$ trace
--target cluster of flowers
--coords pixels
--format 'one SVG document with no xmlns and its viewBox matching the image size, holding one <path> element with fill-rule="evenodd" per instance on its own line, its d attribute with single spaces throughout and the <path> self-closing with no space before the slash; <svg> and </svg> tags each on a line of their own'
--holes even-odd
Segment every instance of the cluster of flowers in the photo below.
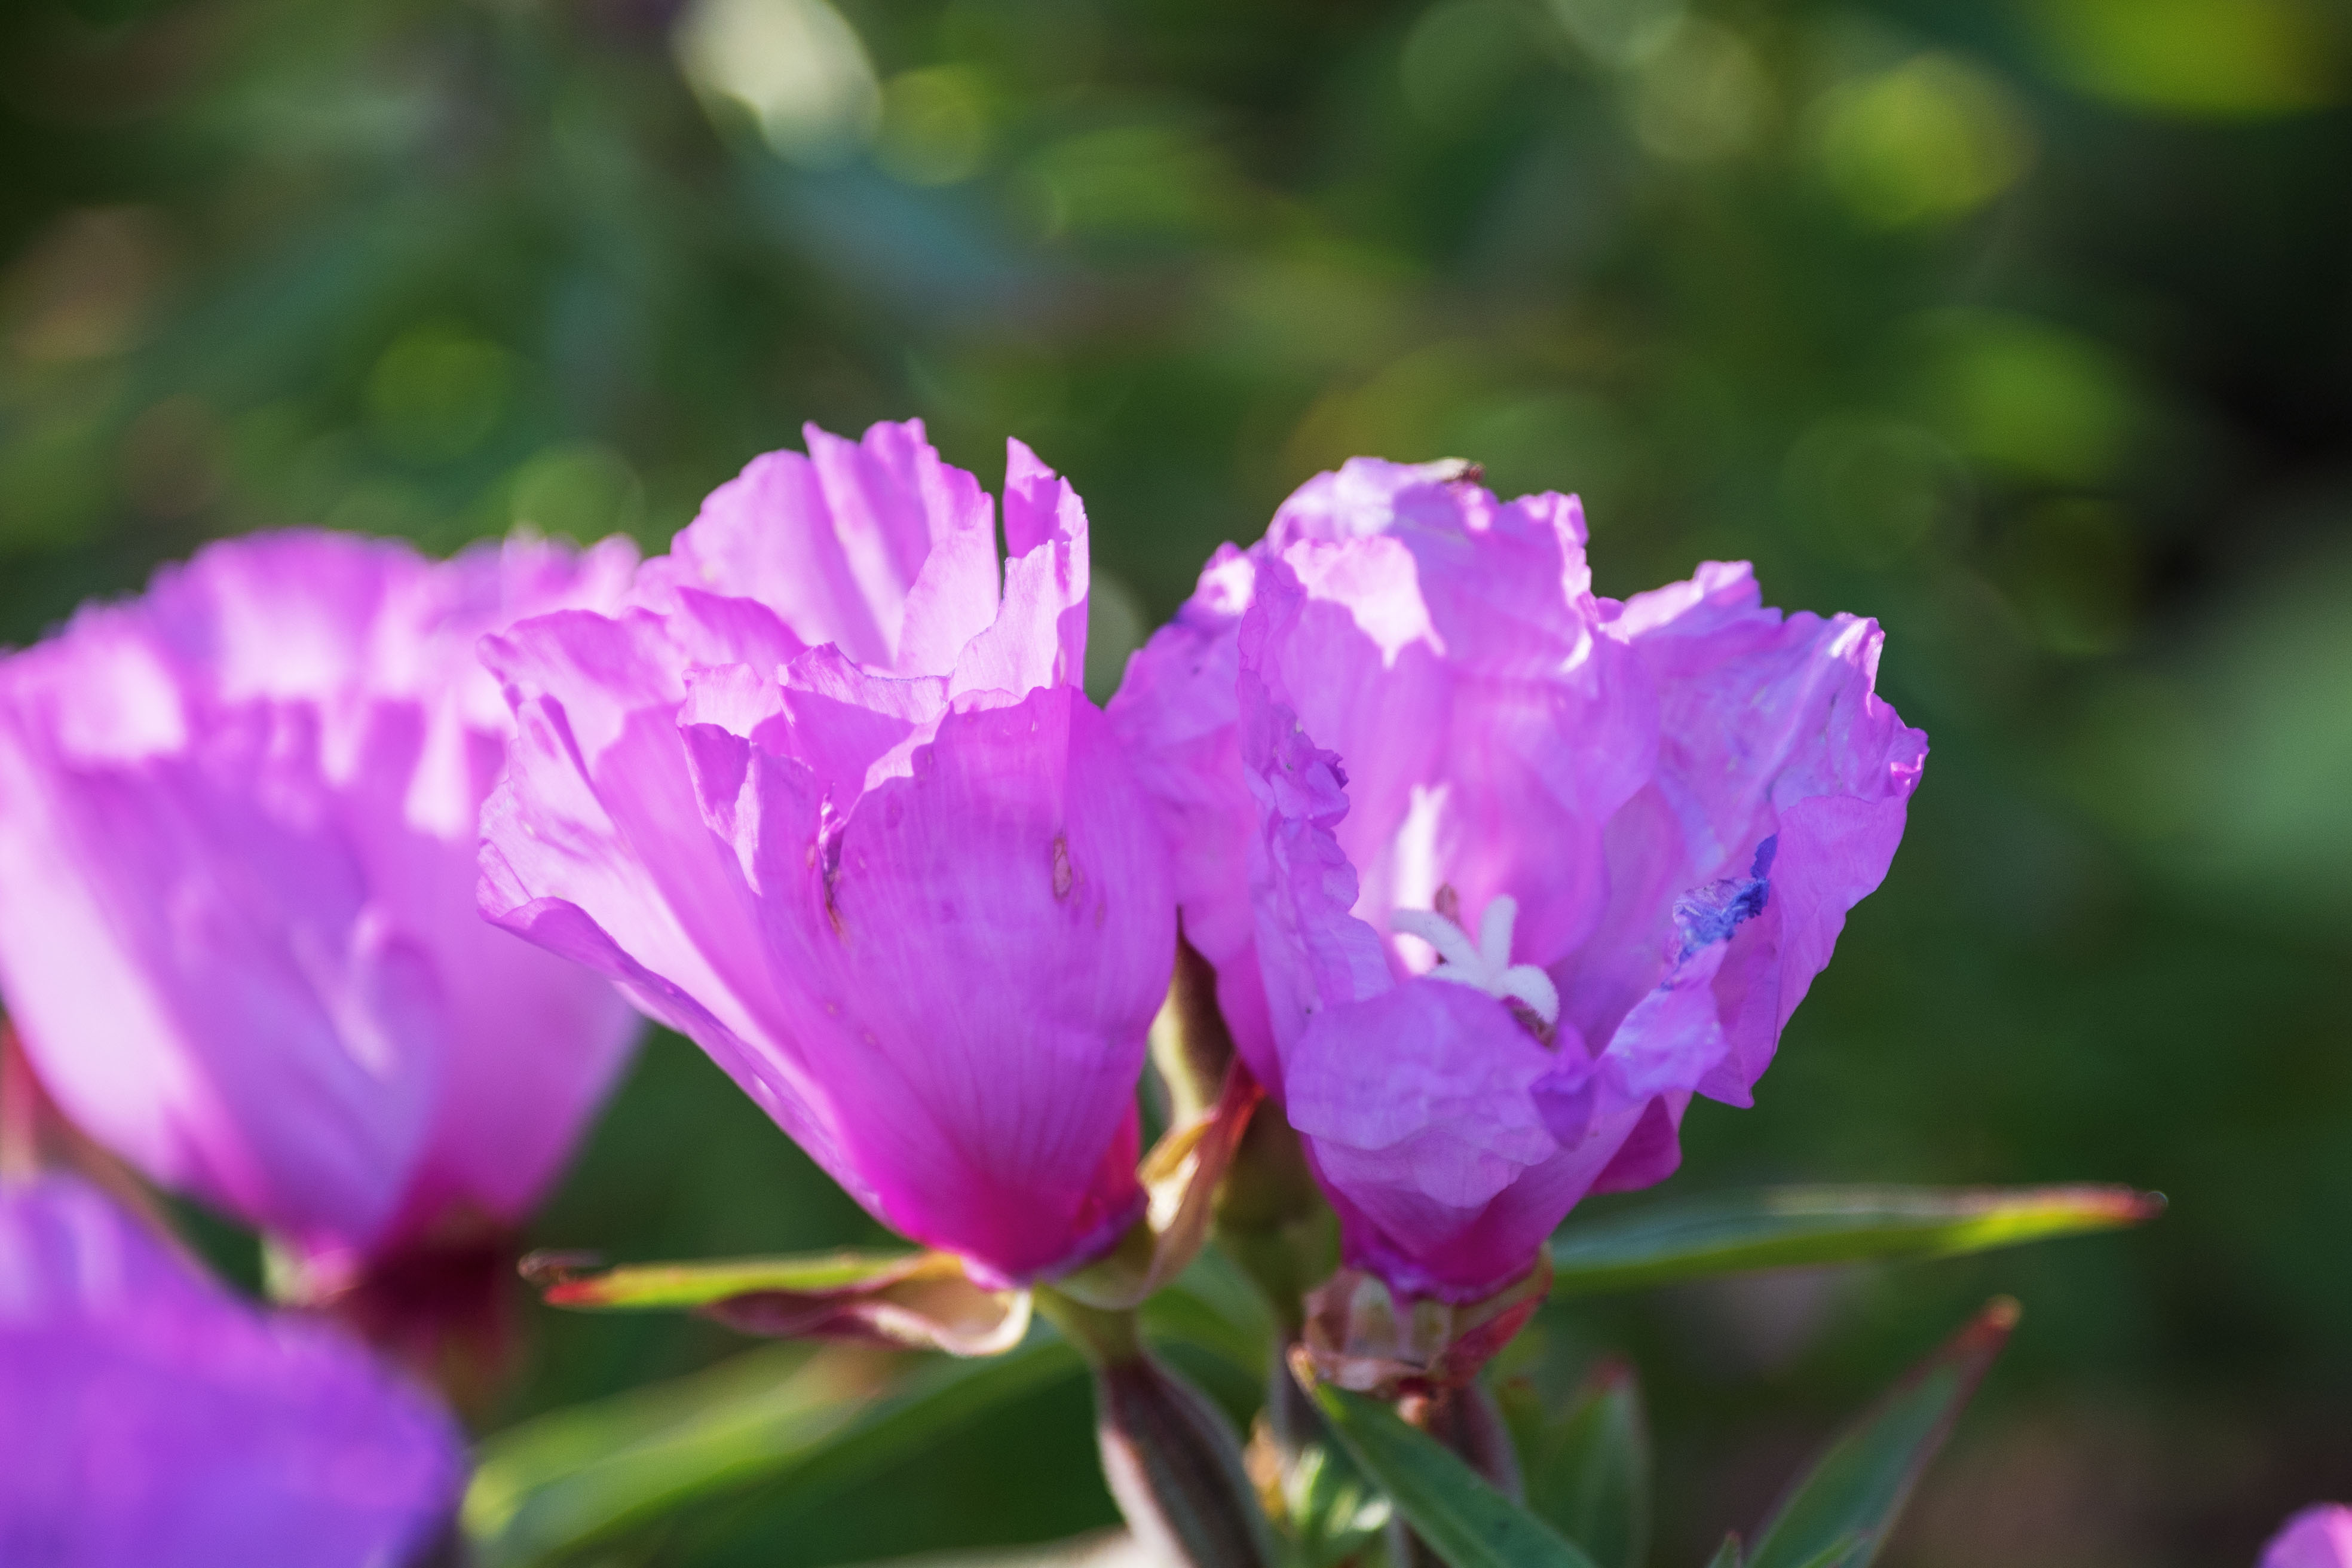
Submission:
<svg viewBox="0 0 2352 1568">
<path fill-rule="evenodd" d="M 432 564 L 396 544 L 299 532 L 224 542 L 0 665 L 0 986 L 38 1084 L 79 1129 L 154 1182 L 238 1216 L 269 1237 L 282 1299 L 361 1323 L 385 1281 L 504 1250 L 626 1058 L 636 1011 L 690 1037 L 870 1212 L 992 1289 L 1066 1279 L 1112 1250 L 1142 1216 L 1137 1085 L 1181 944 L 1207 963 L 1231 1041 L 1339 1217 L 1346 1265 L 1401 1300 L 1474 1306 L 1530 1277 L 1548 1236 L 1580 1198 L 1665 1177 L 1693 1096 L 1744 1105 L 1853 906 L 1886 874 L 1927 747 L 1873 691 L 1881 634 L 1872 622 L 1769 610 L 1743 565 L 1617 602 L 1593 595 L 1573 498 L 1495 499 L 1465 465 L 1354 461 L 1292 496 L 1257 545 L 1221 550 L 1105 710 L 1083 695 L 1089 542 L 1078 496 L 1015 442 L 998 509 L 909 422 L 758 458 L 657 559 L 518 540 Z M 460 1438 L 436 1404 L 313 1311 L 268 1313 L 233 1298 L 83 1180 L 21 1173 L 0 1198 L 0 1432 L 42 1432 L 39 1459 L 0 1475 L 0 1559 L 74 1563 L 404 1560 L 446 1529 L 464 1472 Z"/>
</svg>

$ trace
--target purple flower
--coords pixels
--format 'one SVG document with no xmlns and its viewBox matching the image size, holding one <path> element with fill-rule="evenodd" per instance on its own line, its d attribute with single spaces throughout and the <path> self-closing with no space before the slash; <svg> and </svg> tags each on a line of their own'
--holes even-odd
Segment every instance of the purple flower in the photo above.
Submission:
<svg viewBox="0 0 2352 1568">
<path fill-rule="evenodd" d="M 1342 1218 L 1349 1259 L 1410 1294 L 1473 1300 L 1525 1273 L 1549 1231 L 1587 1192 L 1644 1186 L 1674 1170 L 1680 1117 L 1694 1092 L 1743 1106 L 1853 905 L 1884 878 L 1926 746 L 1872 690 L 1881 635 L 1872 622 L 1764 609 L 1747 567 L 1707 563 L 1695 578 L 1619 604 L 1591 595 L 1579 503 L 1553 494 L 1501 504 L 1458 465 L 1402 466 L 1360 458 L 1302 487 L 1252 551 L 1220 550 L 1189 605 L 1135 659 L 1110 714 L 1182 856 L 1175 862 L 1185 934 L 1218 971 L 1220 1000 L 1244 1058 L 1286 1107 Z"/>
<path fill-rule="evenodd" d="M 257 1311 L 197 1272 L 90 1188 L 66 1177 L 0 1191 L 0 1431 L 9 1435 L 0 1472 L 0 1562 L 73 1568 L 174 1568 L 235 1563 L 396 1567 L 430 1542 L 452 1516 L 466 1476 L 459 1434 L 432 1402 L 324 1322 Z"/>
<path fill-rule="evenodd" d="M 1016 442 L 1009 449 L 1003 525 L 1010 552 L 1001 595 L 992 501 L 971 475 L 943 465 L 914 423 L 875 426 L 858 444 L 808 429 L 809 454 L 770 453 L 713 494 L 667 556 L 641 569 L 638 606 L 615 616 L 568 612 L 527 622 L 485 647 L 520 718 L 510 775 L 485 814 L 484 909 L 505 926 L 615 978 L 646 1011 L 691 1037 L 868 1209 L 910 1237 L 960 1253 L 990 1280 L 1020 1280 L 1072 1268 L 1105 1247 L 1140 1213 L 1134 1088 L 1173 957 L 1173 900 L 1159 832 L 1100 713 L 1078 689 L 1087 620 L 1087 525 L 1078 497 Z"/>
<path fill-rule="evenodd" d="M 520 539 L 436 564 L 394 542 L 294 531 L 218 543 L 159 574 L 140 600 L 85 607 L 61 634 L 0 663 L 0 985 L 44 1083 L 76 1121 L 160 1182 L 191 1192 L 323 1258 L 383 1253 L 459 1215 L 511 1225 L 532 1205 L 624 1059 L 636 1023 L 610 987 L 486 924 L 473 899 L 478 811 L 500 770 L 511 720 L 472 650 L 478 637 L 521 613 L 614 599 L 625 585 L 634 553 L 617 540 L 587 553 Z"/>
<path fill-rule="evenodd" d="M 2310 1506 L 2293 1516 L 2263 1549 L 2259 1568 L 2352 1568 L 2352 1509 L 2336 1503 Z"/>
</svg>

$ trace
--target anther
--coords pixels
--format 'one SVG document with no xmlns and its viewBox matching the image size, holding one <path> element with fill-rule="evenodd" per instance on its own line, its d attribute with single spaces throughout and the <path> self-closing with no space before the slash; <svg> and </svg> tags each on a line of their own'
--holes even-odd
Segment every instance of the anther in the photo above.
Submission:
<svg viewBox="0 0 2352 1568">
<path fill-rule="evenodd" d="M 1398 910 L 1391 917 L 1391 931 L 1420 937 L 1438 952 L 1439 963 L 1427 977 L 1472 986 L 1501 1000 L 1519 1002 L 1548 1028 L 1557 1023 L 1560 1005 L 1556 987 L 1543 969 L 1529 963 L 1511 963 L 1510 953 L 1517 908 L 1515 898 L 1498 894 L 1483 911 L 1475 945 L 1458 921 L 1436 910 Z"/>
</svg>

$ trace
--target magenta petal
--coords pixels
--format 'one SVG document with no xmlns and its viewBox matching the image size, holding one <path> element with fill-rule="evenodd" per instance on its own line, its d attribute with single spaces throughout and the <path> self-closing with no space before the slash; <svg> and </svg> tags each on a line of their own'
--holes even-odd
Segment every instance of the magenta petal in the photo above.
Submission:
<svg viewBox="0 0 2352 1568">
<path fill-rule="evenodd" d="M 2352 1510 L 2339 1504 L 2321 1504 L 2306 1508 L 2290 1518 L 2281 1531 L 2265 1545 L 2258 1568 L 2352 1568 Z"/>
<path fill-rule="evenodd" d="M 295 532 L 229 541 L 160 574 L 143 599 L 85 611 L 59 636 L 0 665 L 0 861 L 12 896 L 0 902 L 0 982 L 42 1076 L 74 1118 L 142 1169 L 309 1247 L 347 1252 L 386 1245 L 459 1207 L 511 1223 L 534 1201 L 622 1059 L 634 1023 L 608 989 L 482 926 L 471 896 L 477 811 L 499 773 L 510 718 L 472 645 L 510 616 L 574 602 L 615 603 L 635 557 L 625 544 L 587 552 L 518 540 L 435 565 L 395 543 Z"/>
<path fill-rule="evenodd" d="M 735 796 L 721 797 L 716 773 L 731 769 L 730 785 L 740 795 L 751 777 L 751 744 L 711 724 L 682 735 L 675 717 L 682 696 L 656 621 L 635 614 L 614 619 L 583 615 L 546 616 L 514 627 L 496 647 L 519 714 L 507 779 L 482 813 L 481 910 L 499 925 L 610 977 L 646 1014 L 690 1036 L 844 1181 L 812 1087 L 784 1060 L 754 1048 L 782 1012 L 759 937 L 753 896 L 732 839 Z M 813 795 L 796 804 L 813 837 L 817 806 Z"/>
<path fill-rule="evenodd" d="M 992 626 L 964 647 L 953 668 L 951 695 L 996 691 L 1014 698 L 1050 684 L 1079 685 L 1083 679 L 1090 555 L 1087 517 L 1075 490 L 1039 462 L 1027 447 L 1016 441 L 1008 443 L 1007 538 L 1013 553 L 1006 573 L 1003 605 Z"/>
<path fill-rule="evenodd" d="M 1925 755 L 1925 735 L 1906 728 L 1873 689 L 1881 637 L 1874 623 L 1765 610 L 1747 567 L 1708 565 L 1695 580 L 1631 600 L 1612 628 L 1649 667 L 1659 688 L 1661 739 L 1654 779 L 1611 827 L 1612 905 L 1600 937 L 1555 970 L 1570 1016 L 1593 1038 L 1634 1027 L 1654 990 L 1710 942 L 1727 947 L 1707 984 L 1722 1036 L 1713 1067 L 1695 1086 L 1713 1097 L 1741 1105 L 1769 1061 L 1780 1030 L 1829 956 L 1847 910 L 1885 878 Z"/>
<path fill-rule="evenodd" d="M 1202 573 L 1202 590 L 1135 654 L 1106 712 L 1171 844 L 1183 848 L 1171 859 L 1185 938 L 1217 971 L 1219 1004 L 1240 1053 L 1278 1102 L 1282 1085 L 1255 950 L 1255 916 L 1250 893 L 1250 858 L 1257 832 L 1256 810 L 1244 772 L 1236 716 L 1240 656 L 1235 628 L 1254 593 L 1255 568 L 1250 558 L 1225 544 Z"/>
<path fill-rule="evenodd" d="M 798 979 L 795 1027 L 810 1074 L 824 1083 L 847 1156 L 873 1185 L 882 1215 L 911 1237 L 961 1251 L 1009 1279 L 1034 1277 L 1090 1250 L 1132 1217 L 1140 1197 L 1130 1163 L 1105 1167 L 1105 1140 L 1130 1116 L 1149 1027 L 1172 964 L 1173 921 L 1165 865 L 1145 808 L 1096 710 L 1071 689 L 1035 691 L 1019 706 L 950 715 L 906 777 L 887 780 L 860 800 L 843 834 L 827 908 L 774 902 L 769 927 L 779 969 Z"/>
<path fill-rule="evenodd" d="M 436 1538 L 455 1511 L 466 1476 L 460 1434 L 429 1401 L 324 1323 L 263 1313 L 204 1279 L 88 1186 L 58 1176 L 0 1194 L 0 1431 L 10 1435 L 0 1475 L 0 1561 L 89 1568 L 205 1568 L 226 1563 L 299 1563 L 346 1568 L 406 1562 Z"/>
<path fill-rule="evenodd" d="M 858 662 L 910 674 L 944 674 L 965 641 L 990 624 L 997 595 L 992 508 L 972 477 L 940 462 L 918 421 L 874 426 L 857 444 L 807 427 L 810 456 L 787 451 L 764 454 L 707 500 L 695 522 L 678 535 L 668 556 L 646 565 L 639 591 L 656 608 L 668 608 L 667 596 L 689 587 L 760 603 L 776 615 L 807 646 L 832 642 Z M 905 637 L 911 612 L 917 618 L 911 641 Z"/>
<path fill-rule="evenodd" d="M 483 814 L 482 907 L 508 929 L 612 977 L 644 1010 L 691 1036 L 863 1204 L 911 1237 L 960 1253 L 982 1278 L 1017 1281 L 1058 1273 L 1095 1256 L 1138 1214 L 1136 1080 L 1174 955 L 1167 847 L 1104 719 L 1078 691 L 1086 610 L 1086 521 L 1075 493 L 1017 445 L 1009 462 L 1007 522 L 1015 554 L 998 605 L 992 550 L 983 584 L 964 522 L 987 511 L 969 477 L 940 469 L 915 426 L 877 426 L 859 447 L 813 434 L 811 478 L 781 462 L 768 501 L 715 498 L 670 560 L 647 563 L 639 611 L 615 617 L 543 617 L 485 646 L 519 714 L 508 782 Z M 886 561 L 909 591 L 901 625 L 841 636 L 822 621 L 848 600 L 745 571 L 739 578 L 810 647 L 781 659 L 753 659 L 711 627 L 758 622 L 751 607 L 716 613 L 690 596 L 721 585 L 706 566 L 725 550 L 756 560 Z"/>
<path fill-rule="evenodd" d="M 1378 1271 L 1402 1292 L 1461 1301 L 1487 1296 L 1527 1272 L 1544 1241 L 1612 1160 L 1641 1117 L 1641 1105 L 1589 1069 L 1575 1041 L 1547 1049 L 1500 1003 L 1464 986 L 1416 979 L 1370 1001 L 1341 1005 L 1317 1015 L 1288 1061 L 1289 1112 L 1340 1213 L 1349 1262 Z M 1576 1101 L 1575 1115 L 1564 1119 L 1555 1109 L 1564 1099 Z"/>
<path fill-rule="evenodd" d="M 1693 580 L 1619 605 L 1592 596 L 1580 506 L 1558 494 L 1498 502 L 1463 464 L 1398 465 L 1363 458 L 1301 486 L 1249 552 L 1221 549 L 1183 611 L 1137 656 L 1110 711 L 1178 857 L 1183 928 L 1210 963 L 1238 1047 L 1278 1102 L 1297 1095 L 1298 1046 L 1349 1005 L 1402 1006 L 1385 989 L 1442 963 L 1466 993 L 1517 997 L 1530 1027 L 1559 1005 L 1556 1068 L 1525 1094 L 1461 1110 L 1465 1145 L 1528 1114 L 1579 1157 L 1528 1164 L 1481 1211 L 1493 1252 L 1444 1239 L 1442 1171 L 1419 1193 L 1410 1164 L 1334 1152 L 1317 1161 L 1359 1255 L 1402 1289 L 1455 1293 L 1534 1256 L 1535 1236 L 1591 1186 L 1615 1191 L 1661 1179 L 1678 1163 L 1677 1126 L 1694 1092 L 1744 1105 L 1850 908 L 1885 874 L 1926 747 L 1875 695 L 1876 626 L 1763 609 L 1748 568 L 1708 564 Z M 1380 1083 L 1387 1059 L 1368 1033 L 1354 1070 Z"/>
<path fill-rule="evenodd" d="M 1324 1007 L 1379 996 L 1393 984 L 1377 934 L 1350 913 L 1358 896 L 1357 877 L 1335 834 L 1350 809 L 1343 775 L 1333 754 L 1318 749 L 1287 707 L 1274 697 L 1256 670 L 1245 662 L 1241 677 L 1241 754 L 1259 821 L 1250 851 L 1250 888 L 1256 918 L 1255 946 L 1275 1052 L 1273 1072 L 1288 1093 L 1287 1055 Z"/>
</svg>

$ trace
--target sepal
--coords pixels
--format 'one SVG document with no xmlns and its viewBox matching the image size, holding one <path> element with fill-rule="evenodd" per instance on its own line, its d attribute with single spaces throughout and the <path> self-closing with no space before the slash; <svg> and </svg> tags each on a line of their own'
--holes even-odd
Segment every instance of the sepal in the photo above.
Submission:
<svg viewBox="0 0 2352 1568">
<path fill-rule="evenodd" d="M 1207 1240 L 1220 1187 L 1265 1091 L 1236 1061 L 1228 1065 L 1221 1092 L 1206 1112 L 1170 1131 L 1147 1154 L 1137 1170 L 1147 1194 L 1146 1213 L 1107 1255 L 1055 1282 L 1057 1290 L 1094 1309 L 1117 1311 L 1134 1308 L 1183 1272 Z"/>
<path fill-rule="evenodd" d="M 1346 1268 L 1307 1296 L 1302 1350 L 1319 1379 L 1344 1389 L 1387 1398 L 1427 1394 L 1469 1383 L 1480 1368 L 1516 1335 L 1542 1303 L 1550 1287 L 1550 1266 L 1540 1258 L 1533 1269 L 1506 1289 L 1476 1301 L 1458 1305 L 1424 1298 L 1399 1299 L 1378 1276 Z"/>
</svg>

